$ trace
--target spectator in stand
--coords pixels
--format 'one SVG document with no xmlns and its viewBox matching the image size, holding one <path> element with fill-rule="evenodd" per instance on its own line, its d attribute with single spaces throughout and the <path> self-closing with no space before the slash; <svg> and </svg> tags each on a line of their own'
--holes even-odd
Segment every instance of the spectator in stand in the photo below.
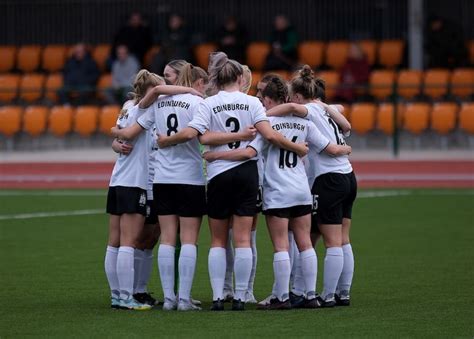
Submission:
<svg viewBox="0 0 474 339">
<path fill-rule="evenodd" d="M 154 56 L 151 67 L 151 71 L 157 74 L 162 74 L 166 64 L 172 60 L 179 59 L 191 61 L 192 57 L 191 50 L 191 44 L 190 33 L 188 30 L 183 17 L 177 14 L 172 14 L 168 20 L 168 24 L 162 39 L 158 39 L 161 47 L 159 52 Z"/>
<path fill-rule="evenodd" d="M 236 60 L 242 64 L 245 64 L 245 55 L 247 44 L 247 34 L 245 29 L 239 23 L 235 17 L 229 16 L 224 23 L 223 27 L 220 27 L 217 33 L 219 50 L 227 54 L 229 58 Z"/>
<path fill-rule="evenodd" d="M 439 17 L 433 17 L 429 20 L 426 35 L 426 41 L 425 50 L 427 59 L 427 63 L 430 68 L 454 68 L 464 66 L 467 64 L 467 51 L 461 28 L 453 23 Z"/>
<path fill-rule="evenodd" d="M 296 31 L 289 21 L 287 17 L 283 15 L 277 15 L 274 20 L 274 30 L 272 33 L 270 42 L 272 47 L 271 51 L 267 57 L 264 69 L 265 71 L 274 70 L 291 70 L 295 67 L 297 59 L 297 47 L 298 39 Z"/>
<path fill-rule="evenodd" d="M 88 103 L 95 92 L 96 83 L 99 77 L 99 70 L 97 65 L 88 52 L 85 44 L 79 43 L 74 47 L 72 56 L 66 61 L 63 72 L 63 87 L 58 92 L 59 99 L 62 104 L 70 103 L 72 98 L 76 99 L 75 103 L 82 105 Z"/>
<path fill-rule="evenodd" d="M 143 64 L 144 57 L 146 53 L 152 46 L 152 33 L 150 28 L 143 19 L 142 15 L 138 12 L 133 12 L 130 16 L 127 24 L 120 28 L 120 29 L 115 36 L 112 48 L 112 60 L 116 60 L 116 48 L 120 45 L 126 45 L 130 53 L 134 55 L 141 64 Z"/>
<path fill-rule="evenodd" d="M 339 100 L 350 103 L 354 101 L 357 95 L 364 95 L 367 90 L 359 86 L 366 86 L 368 83 L 370 72 L 370 67 L 366 56 L 359 44 L 355 43 L 351 43 L 349 50 L 348 57 L 345 64 L 340 71 L 340 82 L 341 86 L 335 95 Z M 356 85 L 360 88 L 355 88 Z"/>
<path fill-rule="evenodd" d="M 132 86 L 134 79 L 139 70 L 140 66 L 134 55 L 129 54 L 127 46 L 123 45 L 119 45 L 116 50 L 117 59 L 112 63 L 112 87 L 106 90 L 105 95 L 107 103 L 112 104 L 120 104 L 124 102 L 128 93 L 133 89 Z"/>
</svg>

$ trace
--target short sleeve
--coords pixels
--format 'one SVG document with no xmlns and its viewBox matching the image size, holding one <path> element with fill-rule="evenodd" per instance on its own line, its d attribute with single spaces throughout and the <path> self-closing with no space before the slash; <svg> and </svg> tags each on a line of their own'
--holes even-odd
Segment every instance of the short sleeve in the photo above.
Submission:
<svg viewBox="0 0 474 339">
<path fill-rule="evenodd" d="M 308 122 L 307 137 L 307 142 L 315 148 L 317 152 L 318 153 L 322 152 L 329 144 L 330 142 L 326 137 L 321 134 L 314 124 L 310 121 Z"/>
<path fill-rule="evenodd" d="M 252 115 L 252 124 L 255 125 L 260 122 L 263 121 L 267 121 L 269 120 L 265 112 L 265 110 L 262 104 L 259 100 L 255 98 L 255 100 L 253 104 Z"/>
<path fill-rule="evenodd" d="M 197 130 L 200 134 L 204 134 L 206 131 L 210 129 L 211 117 L 211 111 L 205 101 L 204 101 L 199 104 L 198 112 L 194 115 L 192 120 L 191 121 L 188 125 L 188 126 Z"/>
<path fill-rule="evenodd" d="M 266 140 L 259 132 L 256 137 L 247 147 L 251 147 L 258 153 L 256 154 L 261 154 L 267 144 L 267 142 Z"/>
<path fill-rule="evenodd" d="M 151 128 L 155 123 L 155 117 L 154 106 L 151 106 L 147 109 L 145 109 L 139 108 L 137 114 L 138 112 L 139 118 L 137 119 L 137 123 L 143 128 L 147 130 Z"/>
</svg>

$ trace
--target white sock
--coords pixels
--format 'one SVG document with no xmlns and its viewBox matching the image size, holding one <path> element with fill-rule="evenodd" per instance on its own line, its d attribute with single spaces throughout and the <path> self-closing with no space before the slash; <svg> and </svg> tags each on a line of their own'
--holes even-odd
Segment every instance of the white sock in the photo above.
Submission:
<svg viewBox="0 0 474 339">
<path fill-rule="evenodd" d="M 153 265 L 153 250 L 151 249 L 146 249 L 142 252 L 144 252 L 142 260 L 141 268 L 137 284 L 136 293 L 147 293 L 147 285 L 148 283 L 150 278 Z"/>
<path fill-rule="evenodd" d="M 248 284 L 248 292 L 253 294 L 253 288 L 255 279 L 257 263 L 257 255 L 256 234 L 256 230 L 255 230 L 251 232 L 251 239 L 252 259 L 252 267 L 250 276 Z"/>
<path fill-rule="evenodd" d="M 352 249 L 351 244 L 347 244 L 342 246 L 344 260 L 343 258 L 343 267 L 341 275 L 338 282 L 337 290 L 338 294 L 341 291 L 348 291 L 349 293 L 351 287 L 354 270 L 354 258 Z"/>
<path fill-rule="evenodd" d="M 324 290 L 323 288 L 322 298 L 326 300 L 332 298 L 336 290 L 337 284 L 339 280 L 343 268 L 344 260 L 342 247 L 331 247 L 326 249 L 326 255 L 324 263 Z"/>
<path fill-rule="evenodd" d="M 234 249 L 232 244 L 232 240 L 233 236 L 232 229 L 229 229 L 228 238 L 226 249 L 226 270 L 224 286 L 224 291 L 228 291 L 233 293 L 233 283 L 234 255 Z"/>
<path fill-rule="evenodd" d="M 287 300 L 289 296 L 289 282 L 291 270 L 290 263 L 289 253 L 285 251 L 274 253 L 273 267 L 276 290 L 275 296 L 281 301 Z"/>
<path fill-rule="evenodd" d="M 316 291 L 317 269 L 317 257 L 314 248 L 311 248 L 304 251 L 300 252 L 301 268 L 303 276 L 307 299 L 312 299 L 316 296 L 315 289 Z"/>
<path fill-rule="evenodd" d="M 132 298 L 133 291 L 134 273 L 134 248 L 127 246 L 121 246 L 118 251 L 117 260 L 117 273 L 120 289 L 120 299 L 127 300 Z"/>
<path fill-rule="evenodd" d="M 297 251 L 297 248 L 296 243 L 294 239 L 294 235 L 292 231 L 288 231 L 289 250 L 288 250 L 290 261 L 291 268 L 290 281 L 290 285 L 293 285 L 294 275 L 294 271 L 295 267 L 294 267 L 295 247 Z"/>
<path fill-rule="evenodd" d="M 137 290 L 138 283 L 141 272 L 143 261 L 144 255 L 144 251 L 139 249 L 135 249 L 134 252 L 134 277 L 133 294 L 138 293 Z"/>
<path fill-rule="evenodd" d="M 213 300 L 223 299 L 223 293 L 224 283 L 226 268 L 226 249 L 219 247 L 212 247 L 209 252 L 208 261 L 208 267 L 211 284 L 213 292 Z"/>
<path fill-rule="evenodd" d="M 119 249 L 117 247 L 107 246 L 104 265 L 107 278 L 111 292 L 111 297 L 119 298 L 120 290 L 118 278 L 117 273 L 117 258 Z"/>
<path fill-rule="evenodd" d="M 164 297 L 173 300 L 177 299 L 176 298 L 174 290 L 175 276 L 175 247 L 170 245 L 160 244 L 158 251 L 158 263 L 159 271 Z"/>
<path fill-rule="evenodd" d="M 189 244 L 184 244 L 181 248 L 178 266 L 179 274 L 179 295 L 178 293 L 180 299 L 189 300 L 195 271 L 197 254 L 197 249 L 195 245 Z"/>
<path fill-rule="evenodd" d="M 234 299 L 244 301 L 246 300 L 246 294 L 251 271 L 252 267 L 252 252 L 251 248 L 236 248 L 235 251 L 234 269 L 235 277 L 235 292 Z"/>
<path fill-rule="evenodd" d="M 295 256 L 293 266 L 293 282 L 291 290 L 293 294 L 300 296 L 304 295 L 304 294 L 306 290 L 305 281 L 303 275 L 302 266 L 301 255 L 298 251 L 294 256 Z"/>
</svg>

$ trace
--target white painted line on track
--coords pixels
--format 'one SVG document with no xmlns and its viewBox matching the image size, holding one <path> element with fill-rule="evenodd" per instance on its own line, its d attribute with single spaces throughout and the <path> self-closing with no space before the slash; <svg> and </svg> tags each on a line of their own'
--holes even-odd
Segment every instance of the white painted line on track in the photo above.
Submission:
<svg viewBox="0 0 474 339">
<path fill-rule="evenodd" d="M 49 217 L 68 216 L 77 216 L 88 215 L 105 214 L 105 209 L 90 209 L 86 210 L 80 210 L 66 211 L 48 212 L 26 213 L 20 214 L 4 215 L 0 215 L 0 220 L 17 220 L 24 219 L 45 218 Z"/>
</svg>

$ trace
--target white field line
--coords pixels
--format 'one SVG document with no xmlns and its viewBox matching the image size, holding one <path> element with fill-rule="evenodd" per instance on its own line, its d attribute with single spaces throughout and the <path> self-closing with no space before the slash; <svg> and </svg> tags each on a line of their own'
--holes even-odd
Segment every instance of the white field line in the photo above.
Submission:
<svg viewBox="0 0 474 339">
<path fill-rule="evenodd" d="M 49 217 L 68 216 L 78 216 L 87 215 L 104 214 L 106 210 L 102 209 L 89 209 L 87 210 L 79 210 L 67 211 L 49 212 L 27 213 L 20 214 L 4 215 L 0 215 L 0 220 L 15 220 L 24 219 L 45 218 Z"/>
</svg>

